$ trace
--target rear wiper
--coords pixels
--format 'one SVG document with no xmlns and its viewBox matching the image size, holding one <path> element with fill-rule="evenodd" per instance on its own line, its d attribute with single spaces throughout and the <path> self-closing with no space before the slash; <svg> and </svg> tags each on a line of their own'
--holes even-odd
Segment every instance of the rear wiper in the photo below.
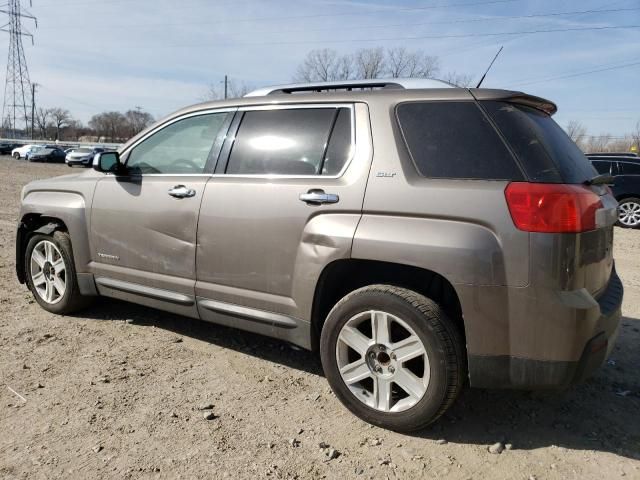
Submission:
<svg viewBox="0 0 640 480">
<path fill-rule="evenodd" d="M 615 183 L 615 179 L 612 175 L 608 174 L 600 174 L 584 182 L 585 185 L 612 185 Z"/>
</svg>

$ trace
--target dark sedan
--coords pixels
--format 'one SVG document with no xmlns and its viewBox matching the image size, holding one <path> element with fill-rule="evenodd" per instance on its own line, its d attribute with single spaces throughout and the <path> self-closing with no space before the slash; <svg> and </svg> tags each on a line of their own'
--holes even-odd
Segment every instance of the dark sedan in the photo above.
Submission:
<svg viewBox="0 0 640 480">
<path fill-rule="evenodd" d="M 613 193 L 619 204 L 619 212 L 618 225 L 628 228 L 640 228 L 640 158 L 633 156 L 616 156 L 608 155 L 590 154 L 588 157 L 598 172 L 602 174 L 611 174 L 615 179 L 615 183 L 612 187 Z"/>
<path fill-rule="evenodd" d="M 46 147 L 37 150 L 32 153 L 28 156 L 28 162 L 64 162 L 66 154 L 62 149 L 55 147 Z"/>
</svg>

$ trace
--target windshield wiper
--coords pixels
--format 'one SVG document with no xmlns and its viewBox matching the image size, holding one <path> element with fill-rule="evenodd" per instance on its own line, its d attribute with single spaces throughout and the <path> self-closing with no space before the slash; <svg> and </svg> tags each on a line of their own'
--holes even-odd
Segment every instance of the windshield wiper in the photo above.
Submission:
<svg viewBox="0 0 640 480">
<path fill-rule="evenodd" d="M 615 183 L 615 179 L 612 175 L 608 174 L 600 174 L 590 179 L 585 181 L 584 184 L 589 185 L 612 185 Z"/>
</svg>

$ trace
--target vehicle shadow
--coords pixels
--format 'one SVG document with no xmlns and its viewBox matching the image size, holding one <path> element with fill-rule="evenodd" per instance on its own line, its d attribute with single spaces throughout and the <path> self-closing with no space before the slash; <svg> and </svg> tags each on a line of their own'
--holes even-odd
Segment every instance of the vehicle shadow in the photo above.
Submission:
<svg viewBox="0 0 640 480">
<path fill-rule="evenodd" d="M 489 446 L 497 442 L 512 445 L 514 449 L 529 450 L 552 446 L 575 450 L 593 450 L 609 452 L 640 461 L 640 375 L 638 371 L 640 360 L 640 320 L 623 316 L 620 334 L 609 361 L 586 383 L 562 390 L 536 391 L 487 390 L 466 388 L 450 410 L 432 426 L 410 436 L 435 440 L 444 439 L 451 443 L 457 443 Z M 216 325 L 115 300 L 100 299 L 98 305 L 81 313 L 79 317 L 100 320 L 132 320 L 135 325 L 159 328 L 316 375 L 323 376 L 318 356 L 311 352 L 297 349 L 284 342 L 243 331 Z"/>
</svg>

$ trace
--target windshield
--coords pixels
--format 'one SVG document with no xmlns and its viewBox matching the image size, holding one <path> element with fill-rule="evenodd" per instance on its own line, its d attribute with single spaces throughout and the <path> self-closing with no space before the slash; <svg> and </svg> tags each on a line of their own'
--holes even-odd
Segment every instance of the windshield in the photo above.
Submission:
<svg viewBox="0 0 640 480">
<path fill-rule="evenodd" d="M 92 149 L 88 148 L 81 148 L 73 151 L 73 153 L 78 153 L 85 154 L 92 153 L 93 151 Z"/>
<path fill-rule="evenodd" d="M 487 101 L 481 103 L 498 127 L 517 156 L 530 181 L 548 183 L 583 183 L 598 174 L 583 153 L 554 120 L 547 114 L 530 107 L 505 102 Z"/>
</svg>

